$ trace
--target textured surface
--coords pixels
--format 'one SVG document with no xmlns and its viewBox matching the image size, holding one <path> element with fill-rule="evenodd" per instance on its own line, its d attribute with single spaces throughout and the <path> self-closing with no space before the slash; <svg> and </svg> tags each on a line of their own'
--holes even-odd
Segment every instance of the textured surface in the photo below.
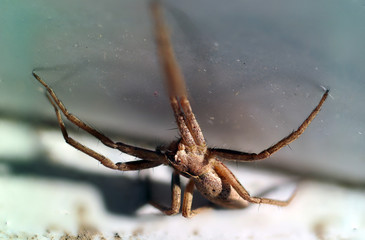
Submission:
<svg viewBox="0 0 365 240">
<path fill-rule="evenodd" d="M 170 189 L 169 185 L 171 170 L 165 167 L 133 173 L 115 172 L 104 168 L 95 161 L 72 149 L 62 141 L 60 133 L 56 131 L 34 131 L 26 126 L 0 121 L 0 130 L 9 136 L 8 130 L 14 134 L 8 142 L 23 141 L 22 149 L 1 149 L 0 206 L 0 238 L 19 239 L 47 239 L 65 237 L 72 240 L 78 235 L 88 239 L 96 239 L 101 236 L 111 239 L 117 239 L 117 235 L 125 239 L 218 239 L 363 239 L 365 235 L 365 206 L 363 202 L 365 192 L 363 188 L 351 188 L 328 182 L 305 179 L 298 186 L 298 194 L 291 204 L 285 208 L 263 205 L 252 205 L 242 210 L 231 210 L 213 209 L 202 213 L 191 219 L 186 219 L 179 215 L 171 217 L 164 216 L 147 203 L 149 192 L 153 200 L 168 205 Z M 230 169 L 251 193 L 281 199 L 288 198 L 297 182 L 295 176 L 260 170 L 256 168 L 240 168 L 235 165 L 230 165 Z M 104 149 L 94 140 L 78 135 L 78 139 L 118 160 L 130 160 L 130 157 Z M 206 201 L 196 193 L 194 200 L 195 205 L 207 205 Z M 37 149 L 29 147 L 33 141 L 37 141 Z M 151 180 L 149 185 L 146 180 L 147 176 Z"/>
</svg>

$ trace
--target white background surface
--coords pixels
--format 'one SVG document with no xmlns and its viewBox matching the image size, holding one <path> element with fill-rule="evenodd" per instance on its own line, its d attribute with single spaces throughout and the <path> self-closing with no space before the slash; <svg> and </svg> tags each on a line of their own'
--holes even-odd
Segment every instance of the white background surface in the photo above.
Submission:
<svg viewBox="0 0 365 240">
<path fill-rule="evenodd" d="M 116 233 L 122 238 L 141 239 L 304 239 L 362 239 L 364 235 L 365 209 L 363 201 L 365 194 L 363 188 L 346 187 L 334 183 L 305 179 L 298 184 L 295 176 L 282 174 L 253 168 L 240 168 L 234 165 L 230 165 L 231 170 L 253 195 L 261 194 L 270 189 L 265 196 L 281 199 L 285 199 L 292 193 L 294 185 L 298 187 L 297 195 L 291 204 L 285 208 L 263 205 L 253 205 L 243 210 L 230 210 L 214 209 L 206 211 L 191 219 L 186 219 L 179 215 L 167 218 L 147 204 L 147 193 L 151 190 L 152 200 L 169 204 L 169 180 L 171 172 L 167 166 L 135 173 L 128 173 L 109 171 L 93 160 L 65 144 L 57 131 L 35 131 L 27 127 L 7 122 L 1 122 L 1 132 L 11 131 L 13 138 L 9 139 L 9 143 L 22 141 L 24 147 L 20 149 L 2 149 L 2 159 L 13 159 L 9 161 L 2 161 L 1 167 L 0 230 L 0 238 L 19 239 L 47 239 L 65 237 L 71 239 L 79 234 L 98 233 L 95 238 L 102 236 L 112 240 Z M 106 151 L 95 140 L 78 136 L 83 142 L 115 158 L 130 159 L 130 157 Z M 208 204 L 202 198 L 195 195 L 198 204 Z M 37 150 L 31 146 L 33 140 L 37 140 Z M 146 177 L 150 178 L 150 186 L 146 181 Z"/>
</svg>

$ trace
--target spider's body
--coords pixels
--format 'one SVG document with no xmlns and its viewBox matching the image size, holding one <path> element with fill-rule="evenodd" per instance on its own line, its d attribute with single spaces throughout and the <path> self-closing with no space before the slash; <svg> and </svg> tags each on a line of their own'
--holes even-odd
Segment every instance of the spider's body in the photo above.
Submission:
<svg viewBox="0 0 365 240">
<path fill-rule="evenodd" d="M 208 200 L 216 204 L 226 208 L 243 208 L 247 206 L 249 202 L 241 197 L 228 181 L 218 175 L 214 170 L 213 166 L 219 164 L 223 167 L 228 171 L 229 170 L 225 165 L 215 158 L 211 158 L 209 159 L 211 167 L 209 171 L 203 173 L 199 176 L 193 179 L 195 185 L 199 192 L 203 194 Z"/>
<path fill-rule="evenodd" d="M 105 166 L 112 169 L 123 171 L 139 170 L 158 166 L 163 164 L 171 166 L 174 170 L 172 178 L 172 202 L 171 207 L 167 208 L 155 203 L 151 203 L 169 216 L 180 212 L 181 202 L 181 191 L 179 177 L 181 175 L 187 177 L 189 181 L 185 189 L 182 206 L 182 214 L 186 217 L 190 217 L 199 211 L 191 209 L 194 186 L 210 201 L 221 206 L 229 208 L 244 208 L 249 202 L 256 203 L 263 203 L 284 206 L 290 202 L 294 195 L 285 201 L 251 196 L 230 171 L 219 159 L 241 161 L 253 161 L 267 158 L 272 154 L 293 141 L 299 137 L 318 113 L 328 95 L 328 90 L 326 90 L 319 103 L 299 127 L 299 128 L 272 146 L 259 153 L 248 153 L 224 149 L 208 148 L 202 132 L 189 103 L 183 78 L 175 58 L 169 36 L 163 20 L 159 4 L 155 0 L 151 7 L 155 25 L 155 32 L 158 52 L 164 72 L 171 105 L 179 131 L 181 139 L 173 142 L 166 148 L 161 148 L 153 151 L 133 146 L 120 142 L 114 142 L 109 138 L 88 125 L 69 112 L 58 98 L 54 92 L 38 75 L 33 72 L 33 76 L 45 87 L 48 92 L 47 96 L 54 108 L 65 141 L 70 145 L 96 159 Z M 61 112 L 71 122 L 95 137 L 105 145 L 136 157 L 142 160 L 120 163 L 115 163 L 106 157 L 83 145 L 69 136 L 61 116 Z"/>
<path fill-rule="evenodd" d="M 179 174 L 191 179 L 198 191 L 210 201 L 223 207 L 230 208 L 241 208 L 247 206 L 248 202 L 239 196 L 239 195 L 236 191 L 224 178 L 220 177 L 214 169 L 214 166 L 219 165 L 229 171 L 224 164 L 219 161 L 214 155 L 211 155 L 209 149 L 203 148 L 198 151 L 194 149 L 189 149 L 181 140 L 178 144 L 178 149 L 170 149 L 170 152 L 174 153 L 169 156 L 169 165 L 173 167 Z"/>
</svg>

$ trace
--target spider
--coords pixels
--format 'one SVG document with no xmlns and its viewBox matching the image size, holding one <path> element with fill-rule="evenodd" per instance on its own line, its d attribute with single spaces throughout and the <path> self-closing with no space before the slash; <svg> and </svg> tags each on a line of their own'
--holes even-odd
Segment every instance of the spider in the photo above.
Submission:
<svg viewBox="0 0 365 240">
<path fill-rule="evenodd" d="M 280 206 L 287 206 L 293 198 L 294 192 L 289 199 L 285 201 L 251 196 L 227 167 L 223 164 L 221 160 L 248 161 L 253 161 L 265 159 L 298 138 L 305 130 L 319 112 L 330 91 L 326 90 L 318 104 L 300 126 L 286 137 L 270 147 L 258 153 L 248 153 L 225 149 L 211 148 L 207 147 L 203 134 L 193 112 L 189 102 L 183 77 L 175 57 L 167 28 L 162 17 L 162 8 L 157 1 L 152 1 L 151 10 L 154 22 L 154 30 L 159 58 L 164 72 L 170 102 L 180 135 L 178 140 L 165 147 L 158 148 L 154 151 L 126 144 L 122 142 L 115 142 L 100 132 L 91 127 L 74 115 L 69 112 L 58 98 L 55 93 L 33 70 L 32 74 L 46 89 L 48 99 L 54 108 L 61 131 L 66 142 L 73 147 L 96 159 L 105 167 L 121 171 L 129 171 L 146 169 L 156 167 L 160 165 L 168 165 L 173 168 L 172 181 L 172 200 L 170 208 L 156 203 L 150 203 L 167 215 L 173 215 L 180 212 L 181 204 L 180 174 L 189 179 L 184 192 L 182 204 L 182 216 L 191 217 L 200 212 L 203 208 L 192 210 L 193 192 L 195 188 L 210 201 L 225 208 L 245 208 L 249 203 L 270 204 Z M 72 123 L 92 135 L 99 140 L 106 146 L 134 156 L 140 160 L 121 163 L 115 163 L 105 156 L 83 145 L 69 136 L 62 118 L 61 113 Z"/>
</svg>

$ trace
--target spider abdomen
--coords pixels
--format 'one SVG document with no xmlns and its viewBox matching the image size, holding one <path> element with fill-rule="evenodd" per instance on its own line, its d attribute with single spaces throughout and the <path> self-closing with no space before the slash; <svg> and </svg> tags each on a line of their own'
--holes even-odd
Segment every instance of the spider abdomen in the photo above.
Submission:
<svg viewBox="0 0 365 240">
<path fill-rule="evenodd" d="M 247 206 L 248 202 L 241 197 L 239 195 L 228 182 L 218 176 L 215 171 L 212 170 L 201 175 L 197 178 L 194 178 L 194 182 L 197 189 L 202 195 L 210 201 L 220 206 L 228 208 L 243 208 Z"/>
</svg>

